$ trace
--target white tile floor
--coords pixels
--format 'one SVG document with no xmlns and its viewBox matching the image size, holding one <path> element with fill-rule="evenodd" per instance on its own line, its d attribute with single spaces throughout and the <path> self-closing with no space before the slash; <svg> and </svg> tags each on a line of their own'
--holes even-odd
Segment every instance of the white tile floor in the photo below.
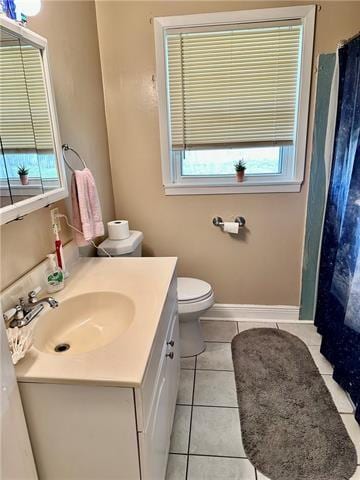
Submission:
<svg viewBox="0 0 360 480">
<path fill-rule="evenodd" d="M 203 332 L 206 342 L 206 351 L 195 358 L 181 359 L 181 378 L 173 431 L 171 440 L 170 451 L 166 480 L 269 480 L 252 466 L 243 449 L 238 411 L 230 342 L 237 333 L 248 328 L 269 327 L 283 329 L 298 336 L 306 343 L 342 417 L 344 423 L 357 449 L 359 466 L 351 480 L 360 480 L 360 428 L 354 418 L 352 405 L 347 395 L 332 378 L 332 367 L 320 353 L 319 348 L 321 338 L 314 326 L 308 324 L 302 325 L 297 324 L 211 321 L 202 321 Z"/>
</svg>

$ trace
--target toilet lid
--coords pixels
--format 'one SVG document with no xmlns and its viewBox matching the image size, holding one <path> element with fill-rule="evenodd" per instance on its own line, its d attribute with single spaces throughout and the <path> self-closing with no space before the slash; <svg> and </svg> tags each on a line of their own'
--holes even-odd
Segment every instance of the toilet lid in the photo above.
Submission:
<svg viewBox="0 0 360 480">
<path fill-rule="evenodd" d="M 177 282 L 178 302 L 187 302 L 195 300 L 199 301 L 204 299 L 208 297 L 212 294 L 212 289 L 211 285 L 204 281 L 195 278 L 183 277 L 178 277 Z"/>
</svg>

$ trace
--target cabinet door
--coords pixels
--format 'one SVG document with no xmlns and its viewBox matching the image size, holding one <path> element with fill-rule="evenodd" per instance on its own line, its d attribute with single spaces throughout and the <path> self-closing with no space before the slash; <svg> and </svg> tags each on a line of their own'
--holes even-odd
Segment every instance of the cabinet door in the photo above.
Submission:
<svg viewBox="0 0 360 480">
<path fill-rule="evenodd" d="M 88 385 L 42 384 L 36 383 L 19 383 L 20 390 L 39 476 L 40 479 L 57 480 L 140 480 L 133 392 L 132 388 L 107 387 Z"/>
<path fill-rule="evenodd" d="M 138 432 L 147 431 L 151 413 L 153 411 L 159 384 L 162 365 L 166 358 L 166 350 L 167 346 L 165 340 L 171 337 L 174 324 L 173 320 L 177 310 L 177 299 L 176 278 L 174 277 L 172 281 L 168 292 L 166 301 L 159 322 L 143 380 L 140 388 L 135 388 L 135 395 L 137 414 L 137 418 Z"/>
<path fill-rule="evenodd" d="M 171 327 L 165 341 L 162 356 L 162 364 L 160 376 L 156 390 L 156 400 L 153 405 L 148 425 L 145 431 L 139 433 L 140 452 L 142 476 L 142 480 L 161 480 L 165 479 L 167 461 L 176 402 L 180 371 L 179 326 L 177 313 L 173 315 Z M 175 342 L 172 347 L 169 342 Z"/>
</svg>

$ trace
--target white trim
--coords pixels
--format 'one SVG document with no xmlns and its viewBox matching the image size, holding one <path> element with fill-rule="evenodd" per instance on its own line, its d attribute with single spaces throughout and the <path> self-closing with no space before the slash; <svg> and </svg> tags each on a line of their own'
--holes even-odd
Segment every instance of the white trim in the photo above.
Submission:
<svg viewBox="0 0 360 480">
<path fill-rule="evenodd" d="M 226 194 L 253 193 L 270 193 L 293 192 L 299 192 L 301 189 L 301 183 L 272 183 L 274 184 L 262 185 L 250 185 L 243 184 L 240 186 L 235 185 L 227 186 L 216 186 L 202 185 L 194 186 L 174 184 L 165 185 L 165 195 L 181 195 Z"/>
<path fill-rule="evenodd" d="M 214 304 L 201 318 L 205 320 L 214 320 L 247 321 L 255 321 L 289 322 L 299 321 L 299 316 L 300 306 L 272 305 L 257 305 L 235 304 Z M 302 323 L 307 321 L 300 320 Z"/>
<path fill-rule="evenodd" d="M 25 39 L 27 43 L 29 43 L 42 51 L 44 78 L 48 101 L 49 114 L 51 123 L 54 142 L 54 148 L 57 160 L 57 164 L 59 175 L 60 187 L 43 194 L 40 194 L 12 205 L 9 205 L 0 209 L 0 225 L 7 223 L 64 198 L 68 197 L 68 191 L 64 163 L 62 160 L 61 141 L 59 131 L 58 119 L 56 109 L 49 67 L 48 56 L 47 40 L 39 35 L 31 31 L 17 22 L 0 15 L 0 26 L 21 38 Z"/>
<path fill-rule="evenodd" d="M 323 206 L 321 236 L 320 234 L 316 272 L 315 292 L 313 310 L 313 317 L 315 318 L 317 302 L 319 283 L 318 281 L 319 277 L 323 235 L 324 231 L 325 218 L 327 202 L 328 192 L 330 184 L 331 172 L 333 160 L 333 153 L 335 140 L 335 136 L 339 95 L 339 59 L 338 50 L 337 48 L 336 58 L 333 75 L 330 94 L 328 114 L 324 152 L 325 174 L 325 201 Z"/>
<path fill-rule="evenodd" d="M 300 191 L 304 176 L 311 80 L 315 18 L 316 10 L 315 4 L 307 6 L 300 6 L 213 13 L 165 17 L 155 17 L 154 22 L 157 84 L 159 111 L 160 141 L 163 182 L 166 195 L 207 194 L 242 193 L 285 192 L 296 192 Z M 169 110 L 167 94 L 166 55 L 166 48 L 165 35 L 168 30 L 176 28 L 222 25 L 238 23 L 249 23 L 269 21 L 294 20 L 301 19 L 303 26 L 302 60 L 300 68 L 299 91 L 299 102 L 297 119 L 294 167 L 290 181 L 286 179 L 268 180 L 258 185 L 223 185 L 219 183 L 215 185 L 183 185 L 176 182 L 173 173 L 173 163 L 170 157 L 170 129 Z"/>
<path fill-rule="evenodd" d="M 234 11 L 210 13 L 206 13 L 177 16 L 159 17 L 155 17 L 155 23 L 164 28 L 194 27 L 208 25 L 220 25 L 236 23 L 251 23 L 265 21 L 287 20 L 303 18 L 311 13 L 315 15 L 316 5 L 305 5 L 303 6 L 285 7 Z"/>
</svg>

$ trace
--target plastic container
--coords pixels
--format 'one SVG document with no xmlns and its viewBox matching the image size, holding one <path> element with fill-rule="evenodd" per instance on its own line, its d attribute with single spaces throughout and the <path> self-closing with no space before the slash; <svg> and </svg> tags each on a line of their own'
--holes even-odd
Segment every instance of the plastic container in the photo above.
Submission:
<svg viewBox="0 0 360 480">
<path fill-rule="evenodd" d="M 47 255 L 48 259 L 48 267 L 46 271 L 46 277 L 45 279 L 48 293 L 53 293 L 62 290 L 64 287 L 64 274 L 62 270 L 57 266 L 56 259 L 56 255 L 54 254 Z"/>
</svg>

